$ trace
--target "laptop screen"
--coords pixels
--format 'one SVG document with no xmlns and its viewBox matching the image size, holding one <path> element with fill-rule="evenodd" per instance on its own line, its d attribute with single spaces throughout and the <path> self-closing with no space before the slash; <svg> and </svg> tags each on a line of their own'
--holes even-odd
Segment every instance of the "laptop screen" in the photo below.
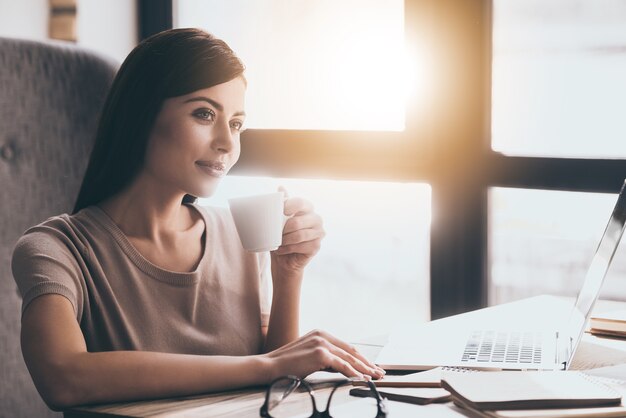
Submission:
<svg viewBox="0 0 626 418">
<path fill-rule="evenodd" d="M 583 328 L 590 315 L 591 311 L 600 291 L 603 282 L 622 236 L 626 222 L 626 179 L 617 198 L 615 206 L 588 270 L 582 287 L 578 295 L 570 320 L 568 331 L 573 343 L 577 345 L 582 335 Z M 572 354 L 576 347 L 572 346 Z"/>
</svg>

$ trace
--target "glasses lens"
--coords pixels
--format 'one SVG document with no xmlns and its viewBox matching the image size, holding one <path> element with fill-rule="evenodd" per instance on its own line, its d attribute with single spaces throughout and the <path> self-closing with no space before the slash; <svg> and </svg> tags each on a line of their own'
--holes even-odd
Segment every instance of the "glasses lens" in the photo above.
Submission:
<svg viewBox="0 0 626 418">
<path fill-rule="evenodd" d="M 313 405 L 311 401 L 307 399 L 310 395 L 306 392 L 299 392 L 295 390 L 301 385 L 298 380 L 290 378 L 283 378 L 273 383 L 269 390 L 268 405 L 268 411 L 273 418 L 282 418 L 300 415 L 310 417 L 313 413 Z"/>
</svg>

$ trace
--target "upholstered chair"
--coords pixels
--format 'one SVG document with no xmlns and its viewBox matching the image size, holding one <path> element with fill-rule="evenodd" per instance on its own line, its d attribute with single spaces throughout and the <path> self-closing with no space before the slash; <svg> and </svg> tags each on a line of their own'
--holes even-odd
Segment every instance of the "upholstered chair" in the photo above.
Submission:
<svg viewBox="0 0 626 418">
<path fill-rule="evenodd" d="M 14 244 L 27 228 L 57 214 L 71 212 L 77 194 L 93 143 L 99 115 L 107 92 L 117 68 L 117 64 L 92 52 L 61 42 L 38 42 L 0 37 L 0 417 L 58 417 L 62 414 L 51 412 L 38 395 L 24 362 L 20 348 L 21 297 L 12 277 L 10 262 Z"/>
</svg>

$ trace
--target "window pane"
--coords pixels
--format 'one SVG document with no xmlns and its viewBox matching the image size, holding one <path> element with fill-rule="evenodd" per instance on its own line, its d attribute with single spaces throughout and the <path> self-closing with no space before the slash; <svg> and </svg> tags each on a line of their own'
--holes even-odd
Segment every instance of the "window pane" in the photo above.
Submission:
<svg viewBox="0 0 626 418">
<path fill-rule="evenodd" d="M 626 22 L 626 2 L 609 0 L 494 0 L 493 22 L 492 149 L 510 155 L 598 158 L 626 158 L 626 125 L 622 111 L 626 106 Z"/>
<path fill-rule="evenodd" d="M 617 198 L 617 194 L 600 194 L 500 188 L 492 188 L 489 194 L 490 228 L 489 241 L 490 285 L 490 304 L 497 304 L 539 294 L 548 294 L 576 296 L 579 290 Z M 626 300 L 626 249 L 622 242 L 617 251 L 605 280 L 601 293 L 602 298 L 616 300 Z"/>
<path fill-rule="evenodd" d="M 286 187 L 290 195 L 303 197 L 314 203 L 317 212 L 323 217 L 326 233 L 321 250 L 307 267 L 302 292 L 301 332 L 317 328 L 324 329 L 342 338 L 350 340 L 387 333 L 390 325 L 400 318 L 416 322 L 428 320 L 430 316 L 429 271 L 430 187 L 424 184 L 288 179 L 227 176 L 213 197 L 199 201 L 203 205 L 226 206 L 229 197 L 275 191 L 279 184 Z"/>
<path fill-rule="evenodd" d="M 404 46 L 404 15 L 403 0 L 391 0 L 383 2 L 375 0 L 255 0 L 179 0 L 174 3 L 176 27 L 200 27 L 225 40 L 247 65 L 246 76 L 249 82 L 247 99 L 248 127 L 276 129 L 381 130 L 400 131 L 404 129 L 405 95 L 407 91 Z"/>
</svg>

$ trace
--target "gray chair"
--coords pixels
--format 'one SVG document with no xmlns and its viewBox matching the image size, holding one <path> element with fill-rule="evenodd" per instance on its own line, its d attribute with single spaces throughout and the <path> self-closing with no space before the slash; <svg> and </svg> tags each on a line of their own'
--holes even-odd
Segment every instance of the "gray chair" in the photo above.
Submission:
<svg viewBox="0 0 626 418">
<path fill-rule="evenodd" d="M 93 142 L 100 111 L 118 65 L 112 61 L 70 44 L 58 42 L 38 42 L 0 37 L 0 417 L 57 417 L 61 415 L 49 410 L 38 395 L 22 358 L 20 347 L 20 331 L 21 299 L 11 274 L 10 263 L 13 246 L 26 229 L 54 215 L 71 211 L 79 188 Z"/>
</svg>

